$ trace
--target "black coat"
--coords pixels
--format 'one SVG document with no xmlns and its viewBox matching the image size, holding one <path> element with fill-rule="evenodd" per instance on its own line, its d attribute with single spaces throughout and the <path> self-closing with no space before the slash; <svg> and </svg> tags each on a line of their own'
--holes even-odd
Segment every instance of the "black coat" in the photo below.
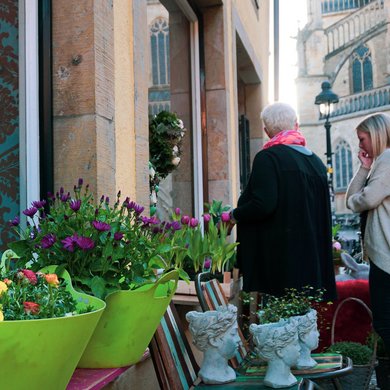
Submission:
<svg viewBox="0 0 390 390">
<path fill-rule="evenodd" d="M 285 288 L 310 286 L 327 290 L 326 299 L 336 298 L 336 291 L 332 255 L 331 210 L 326 168 L 316 154 L 306 155 L 288 146 L 278 145 L 259 152 L 255 157 L 249 182 L 239 199 L 237 208 L 232 213 L 237 222 L 237 240 L 239 244 L 237 248 L 237 265 L 243 275 L 245 291 L 257 291 L 281 296 Z"/>
</svg>

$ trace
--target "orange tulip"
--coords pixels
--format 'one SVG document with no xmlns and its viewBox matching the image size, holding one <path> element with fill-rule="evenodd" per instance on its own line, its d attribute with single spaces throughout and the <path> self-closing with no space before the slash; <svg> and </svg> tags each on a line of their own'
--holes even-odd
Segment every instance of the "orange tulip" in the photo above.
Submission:
<svg viewBox="0 0 390 390">
<path fill-rule="evenodd" d="M 55 287 L 58 287 L 59 283 L 59 282 L 58 278 L 56 274 L 46 274 L 44 275 L 47 282 L 49 284 Z"/>
</svg>

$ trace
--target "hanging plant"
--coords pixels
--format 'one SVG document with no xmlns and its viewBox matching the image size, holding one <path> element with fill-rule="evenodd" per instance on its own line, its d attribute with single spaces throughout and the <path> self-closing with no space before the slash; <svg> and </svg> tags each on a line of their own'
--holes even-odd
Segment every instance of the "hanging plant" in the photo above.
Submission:
<svg viewBox="0 0 390 390">
<path fill-rule="evenodd" d="M 156 174 L 161 180 L 168 176 L 171 172 L 177 168 L 180 162 L 182 140 L 186 130 L 181 119 L 174 113 L 166 111 L 163 111 L 151 117 L 149 121 L 149 144 L 150 160 L 156 172 Z"/>
</svg>

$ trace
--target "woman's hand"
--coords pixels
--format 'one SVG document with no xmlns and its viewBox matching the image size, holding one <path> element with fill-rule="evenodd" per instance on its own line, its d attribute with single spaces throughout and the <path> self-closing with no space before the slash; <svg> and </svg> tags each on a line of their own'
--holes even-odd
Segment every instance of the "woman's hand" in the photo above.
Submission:
<svg viewBox="0 0 390 390">
<path fill-rule="evenodd" d="M 370 169 L 373 161 L 373 158 L 366 153 L 365 151 L 361 150 L 360 150 L 358 154 L 358 157 L 363 167 L 367 169 Z"/>
</svg>

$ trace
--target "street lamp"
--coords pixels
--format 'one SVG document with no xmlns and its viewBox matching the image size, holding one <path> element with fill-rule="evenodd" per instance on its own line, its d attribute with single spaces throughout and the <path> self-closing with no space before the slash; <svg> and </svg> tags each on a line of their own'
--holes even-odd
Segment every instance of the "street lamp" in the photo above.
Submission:
<svg viewBox="0 0 390 390">
<path fill-rule="evenodd" d="M 327 162 L 328 184 L 330 193 L 332 213 L 332 219 L 334 220 L 335 216 L 333 178 L 332 154 L 331 137 L 330 128 L 331 130 L 331 125 L 329 121 L 330 114 L 332 113 L 334 104 L 339 101 L 338 95 L 334 93 L 331 89 L 331 85 L 328 81 L 324 81 L 321 85 L 322 90 L 320 94 L 316 96 L 315 100 L 315 104 L 319 106 L 321 118 L 325 118 L 324 126 L 326 130 L 326 152 Z"/>
</svg>

